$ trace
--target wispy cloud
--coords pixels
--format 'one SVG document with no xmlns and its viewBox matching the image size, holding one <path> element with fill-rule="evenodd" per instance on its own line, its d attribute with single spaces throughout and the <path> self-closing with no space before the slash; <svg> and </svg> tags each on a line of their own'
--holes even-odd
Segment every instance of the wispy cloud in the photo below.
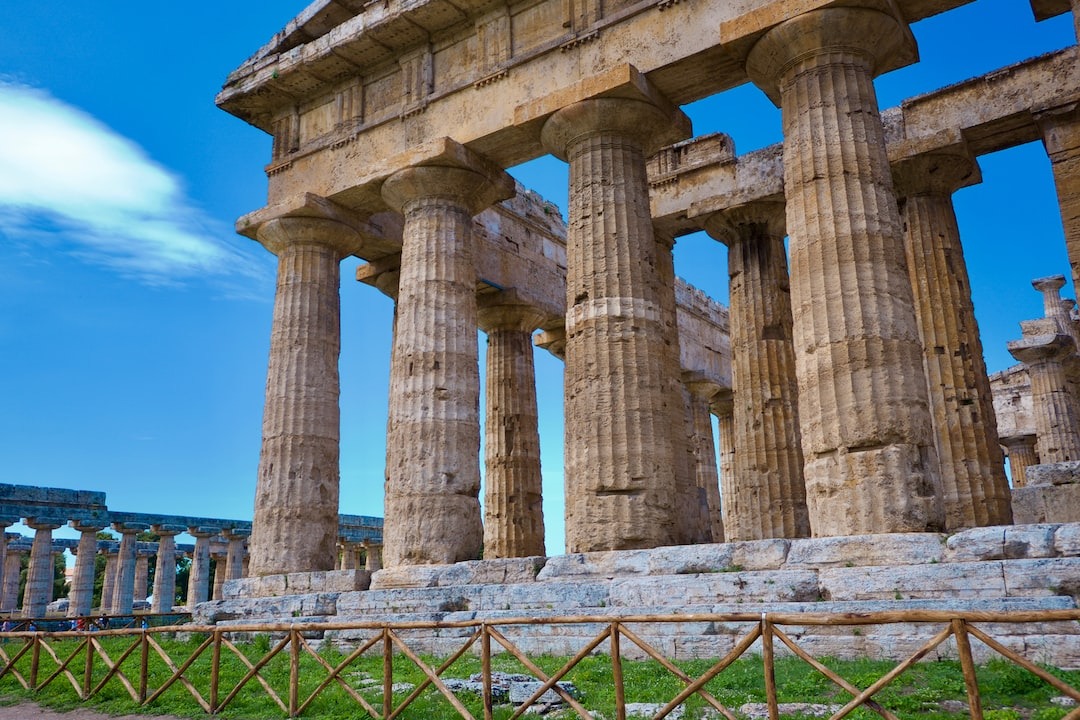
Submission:
<svg viewBox="0 0 1080 720">
<path fill-rule="evenodd" d="M 231 244 L 232 228 L 196 208 L 187 200 L 176 177 L 147 156 L 140 147 L 81 110 L 61 102 L 45 91 L 0 79 L 0 137 L 9 140 L 0 147 L 0 234 L 18 243 L 51 245 L 149 284 L 170 284 L 194 277 L 227 277 L 263 275 L 265 266 Z"/>
</svg>

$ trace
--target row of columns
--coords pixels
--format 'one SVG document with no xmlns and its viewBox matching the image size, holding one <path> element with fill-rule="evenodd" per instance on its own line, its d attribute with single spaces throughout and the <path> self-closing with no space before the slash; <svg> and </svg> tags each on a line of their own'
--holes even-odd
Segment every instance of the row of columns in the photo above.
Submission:
<svg viewBox="0 0 1080 720">
<path fill-rule="evenodd" d="M 684 115 L 654 93 L 584 100 L 555 112 L 543 125 L 541 142 L 570 166 L 565 335 L 565 419 L 566 547 L 569 552 L 647 547 L 706 539 L 745 539 L 940 530 L 1011 522 L 1009 495 L 951 195 L 978 171 L 962 147 L 891 166 L 872 79 L 915 50 L 905 23 L 877 9 L 847 7 L 816 10 L 780 23 L 761 36 L 746 57 L 747 74 L 782 108 L 785 202 L 733 208 L 702 219 L 705 230 L 729 246 L 734 394 L 728 399 L 679 387 L 670 238 L 657 237 L 650 219 L 645 157 L 690 132 Z M 478 557 L 541 554 L 543 543 L 529 335 L 540 321 L 510 294 L 478 312 L 470 230 L 474 214 L 513 191 L 506 175 L 462 147 L 455 163 L 400 169 L 381 186 L 385 203 L 405 216 L 395 318 L 387 445 L 385 554 L 387 565 L 447 563 Z M 282 218 L 263 224 L 258 239 L 280 257 L 252 558 L 253 574 L 333 568 L 333 551 L 307 541 L 312 535 L 334 538 L 331 518 L 337 509 L 338 263 L 359 241 L 347 224 L 323 218 Z M 1043 120 L 1063 208 L 1078 197 L 1075 113 Z M 487 493 L 484 524 L 479 509 L 479 387 L 475 333 L 478 325 L 488 333 Z M 732 416 L 720 418 L 725 526 L 718 519 L 715 472 L 696 438 L 706 438 L 704 406 L 728 403 Z M 782 246 L 789 237 L 790 271 Z"/>
<path fill-rule="evenodd" d="M 243 577 L 247 530 L 226 530 L 159 525 L 149 526 L 130 523 L 114 523 L 112 527 L 122 535 L 117 551 L 103 551 L 106 558 L 100 606 L 101 612 L 113 615 L 129 615 L 135 602 L 145 601 L 148 584 L 150 553 L 138 550 L 137 533 L 151 528 L 159 537 L 151 610 L 155 613 L 171 612 L 173 606 L 176 577 L 176 535 L 186 530 L 196 538 L 188 590 L 189 602 L 203 602 L 210 599 L 209 571 L 211 538 L 223 534 L 228 542 L 227 550 L 217 561 L 222 580 Z M 34 531 L 22 603 L 22 613 L 28 617 L 42 617 L 53 596 L 54 562 L 53 531 L 62 525 L 63 521 L 40 518 L 25 518 L 24 523 Z M 105 527 L 72 521 L 71 526 L 80 532 L 79 545 L 73 549 L 76 559 L 70 583 L 68 613 L 70 617 L 87 616 L 92 610 L 96 558 L 99 554 L 97 533 Z M 5 544 L 0 565 L 0 611 L 15 611 L 21 568 L 21 553 L 8 552 Z"/>
</svg>

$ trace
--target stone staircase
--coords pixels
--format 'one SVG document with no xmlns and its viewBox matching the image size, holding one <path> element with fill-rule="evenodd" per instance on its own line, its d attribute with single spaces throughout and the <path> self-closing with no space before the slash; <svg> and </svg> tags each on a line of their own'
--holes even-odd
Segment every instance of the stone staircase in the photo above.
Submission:
<svg viewBox="0 0 1080 720">
<path fill-rule="evenodd" d="M 761 613 L 855 614 L 905 610 L 1020 612 L 1075 608 L 1080 589 L 1080 523 L 979 528 L 949 536 L 930 533 L 744 542 L 459 563 L 454 565 L 395 568 L 375 572 L 366 591 L 353 588 L 365 584 L 366 574 L 349 571 L 247 579 L 226 583 L 226 599 L 197 606 L 194 622 L 232 625 L 279 622 L 389 622 L 597 616 L 611 619 L 634 616 L 745 615 L 743 622 L 688 617 L 680 622 L 631 622 L 626 626 L 668 657 L 713 657 L 725 654 L 749 631 Z M 782 630 L 814 656 L 900 658 L 913 653 L 944 625 L 905 622 L 885 625 L 787 625 Z M 1062 621 L 1019 624 L 976 624 L 1004 645 L 1036 661 L 1072 668 L 1080 667 L 1080 623 Z M 601 623 L 504 626 L 499 629 L 528 654 L 574 654 L 604 628 Z M 458 648 L 472 629 L 440 628 L 404 632 L 416 650 L 445 656 Z M 324 640 L 348 644 L 371 636 L 372 630 L 326 629 Z M 927 657 L 951 657 L 956 651 L 950 639 Z M 996 653 L 973 639 L 977 660 L 984 661 Z M 623 653 L 631 658 L 645 654 L 624 639 Z"/>
</svg>

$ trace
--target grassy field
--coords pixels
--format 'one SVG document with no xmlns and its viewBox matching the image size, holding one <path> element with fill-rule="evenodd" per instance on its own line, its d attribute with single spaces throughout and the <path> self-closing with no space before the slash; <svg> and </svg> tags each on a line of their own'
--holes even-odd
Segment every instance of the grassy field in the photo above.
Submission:
<svg viewBox="0 0 1080 720">
<path fill-rule="evenodd" d="M 927 720 L 958 720 L 969 716 L 960 703 L 967 699 L 959 662 L 934 661 L 917 664 L 874 697 L 901 718 L 915 717 Z M 0 697 L 13 701 L 24 697 L 60 711 L 83 705 L 111 714 L 146 713 L 205 718 L 205 712 L 179 682 L 148 707 L 140 710 L 118 679 L 113 677 L 92 699 L 82 704 L 71 682 L 62 674 L 36 693 L 25 690 L 9 673 L 0 679 Z M 986 720 L 1059 720 L 1070 710 L 1049 702 L 1061 693 L 1027 671 L 1002 660 L 978 668 Z M 845 704 L 851 697 L 797 658 L 780 658 L 775 665 L 779 702 Z M 729 708 L 766 701 L 761 658 L 747 657 L 736 662 L 706 686 L 708 691 Z M 575 684 L 581 704 L 608 719 L 614 718 L 615 699 L 610 658 L 604 655 L 587 656 L 565 679 Z M 626 702 L 663 703 L 674 697 L 685 685 L 656 662 L 623 661 Z M 228 718 L 263 720 L 288 716 L 253 679 L 219 715 Z M 349 664 L 342 677 L 376 708 L 381 709 L 382 653 L 375 650 Z M 342 688 L 333 682 L 303 713 L 302 717 L 350 720 L 367 715 Z M 888 661 L 839 661 L 826 659 L 823 663 L 859 688 L 869 686 L 896 664 Z M 460 717 L 438 690 L 431 685 L 401 716 L 429 720 Z M 259 673 L 287 702 L 291 660 L 287 651 L 277 655 Z M 328 675 L 318 660 L 303 652 L 300 659 L 300 702 L 307 698 Z M 244 676 L 248 668 L 228 648 L 223 648 L 220 674 L 221 700 Z M 204 697 L 210 697 L 211 654 L 208 650 L 192 663 L 185 675 Z M 62 662 L 71 657 L 70 668 L 80 683 L 86 656 L 75 640 L 53 640 L 50 644 Z M 426 678 L 417 666 L 401 655 L 394 657 L 393 683 L 417 685 Z M 158 638 L 176 665 L 181 665 L 198 647 L 202 639 L 183 641 Z M 466 678 L 481 671 L 479 658 L 466 655 L 441 674 L 442 678 Z M 148 686 L 151 692 L 167 680 L 172 671 L 153 653 L 148 664 Z M 237 647 L 254 663 L 270 649 L 269 638 L 262 636 Z M 137 648 L 119 666 L 135 688 L 139 685 L 140 657 Z M 492 670 L 510 673 L 527 672 L 511 655 L 495 655 Z M 128 638 L 103 638 L 107 654 L 114 663 L 132 643 Z M 713 663 L 705 660 L 676 663 L 693 678 L 703 674 Z M 475 717 L 483 717 L 480 696 L 461 692 L 460 699 Z M 701 717 L 706 702 L 695 696 L 686 701 L 686 719 Z M 57 669 L 57 663 L 43 651 L 40 656 L 39 682 Z M 565 658 L 543 657 L 534 661 L 551 674 L 566 662 Z M 333 667 L 346 657 L 334 648 L 323 648 L 318 654 Z M 1052 671 L 1074 687 L 1080 686 L 1080 671 Z M 104 678 L 108 670 L 101 658 L 94 657 L 94 684 Z M 29 652 L 15 666 L 25 676 L 29 674 L 31 659 Z M 496 707 L 495 718 L 509 718 L 514 708 L 506 705 Z M 857 710 L 850 718 L 878 718 L 868 710 Z M 11 641 L 2 647 L 9 656 L 21 646 Z M 395 695 L 395 706 L 408 695 L 405 685 Z"/>
</svg>

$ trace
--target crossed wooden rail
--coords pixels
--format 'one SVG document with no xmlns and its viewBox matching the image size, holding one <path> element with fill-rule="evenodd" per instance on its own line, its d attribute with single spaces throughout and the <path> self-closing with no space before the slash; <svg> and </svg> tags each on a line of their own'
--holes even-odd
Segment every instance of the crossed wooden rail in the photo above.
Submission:
<svg viewBox="0 0 1080 720">
<path fill-rule="evenodd" d="M 974 625 L 1080 621 L 1080 609 L 1009 613 L 908 611 L 855 614 L 778 613 L 611 616 L 577 616 L 557 618 L 519 618 L 446 622 L 261 624 L 220 626 L 173 626 L 134 631 L 0 633 L 0 681 L 11 677 L 27 690 L 39 691 L 64 677 L 83 701 L 98 694 L 115 679 L 138 706 L 150 706 L 175 684 L 183 687 L 206 713 L 213 715 L 227 708 L 253 679 L 289 719 L 303 714 L 326 689 L 336 684 L 372 719 L 395 720 L 432 685 L 463 719 L 476 720 L 440 676 L 478 643 L 481 662 L 483 719 L 493 719 L 492 650 L 493 642 L 541 681 L 538 689 L 512 713 L 515 720 L 552 690 L 583 720 L 595 717 L 569 692 L 559 684 L 585 657 L 609 647 L 617 720 L 625 720 L 627 704 L 623 676 L 624 641 L 630 642 L 686 685 L 652 717 L 662 720 L 694 694 L 729 720 L 737 720 L 735 715 L 704 687 L 759 641 L 770 720 L 780 718 L 774 664 L 777 641 L 853 697 L 829 720 L 839 720 L 862 706 L 887 720 L 899 720 L 873 696 L 950 637 L 954 638 L 973 720 L 984 720 L 970 640 L 973 636 L 1006 659 L 1028 670 L 1079 704 L 1063 720 L 1080 720 L 1080 691 L 1005 646 Z M 920 648 L 864 690 L 854 686 L 799 646 L 780 626 L 854 626 L 917 623 L 943 626 Z M 697 678 L 692 678 L 627 625 L 695 622 L 750 623 L 749 631 L 738 640 L 733 649 Z M 602 625 L 602 629 L 556 672 L 548 675 L 499 629 L 534 625 Z M 436 667 L 424 661 L 402 637 L 403 631 L 472 630 L 459 648 Z M 366 700 L 341 674 L 359 658 L 376 650 L 382 656 L 381 703 Z M 333 666 L 310 645 L 306 636 L 332 630 L 367 630 L 373 633 Z M 154 636 L 164 633 L 206 637 L 187 657 L 176 663 Z M 395 705 L 394 666 L 403 657 L 426 677 Z M 252 632 L 281 637 L 259 660 L 253 662 L 233 640 Z M 284 698 L 261 673 L 274 658 L 287 651 L 289 660 L 289 683 Z M 301 698 L 300 666 L 303 653 L 313 658 L 328 673 L 315 689 Z M 247 669 L 241 680 L 230 685 L 221 679 L 222 650 L 234 654 Z M 209 692 L 204 696 L 191 680 L 192 668 L 208 651 L 210 655 Z M 103 637 L 129 637 L 132 642 L 113 660 L 102 643 Z M 149 686 L 150 665 L 155 656 L 171 675 L 154 689 Z M 137 651 L 139 673 L 134 683 L 120 667 Z M 54 646 L 75 640 L 76 647 L 63 658 Z"/>
</svg>

